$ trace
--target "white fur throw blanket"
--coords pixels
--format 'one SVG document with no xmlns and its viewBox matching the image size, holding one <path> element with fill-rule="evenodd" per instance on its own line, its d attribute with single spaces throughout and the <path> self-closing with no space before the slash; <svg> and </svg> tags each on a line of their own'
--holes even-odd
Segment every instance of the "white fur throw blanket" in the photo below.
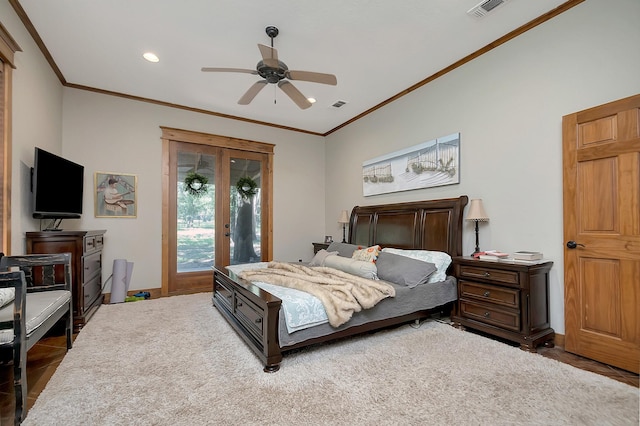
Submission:
<svg viewBox="0 0 640 426">
<path fill-rule="evenodd" d="M 395 296 L 395 290 L 389 283 L 364 278 L 353 275 L 328 267 L 308 267 L 303 265 L 279 262 L 270 262 L 267 268 L 242 271 L 238 276 L 249 281 L 257 281 L 292 288 L 310 293 L 319 299 L 325 308 L 330 325 L 336 327 L 345 323 L 352 317 L 353 313 L 372 307 L 385 298 Z"/>
</svg>

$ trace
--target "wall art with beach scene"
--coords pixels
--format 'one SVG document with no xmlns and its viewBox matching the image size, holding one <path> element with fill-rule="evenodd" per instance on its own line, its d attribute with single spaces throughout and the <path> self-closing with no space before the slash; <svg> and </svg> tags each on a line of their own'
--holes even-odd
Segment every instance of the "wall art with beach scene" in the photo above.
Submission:
<svg viewBox="0 0 640 426">
<path fill-rule="evenodd" d="M 459 183 L 460 151 L 460 132 L 426 142 L 363 162 L 362 172 L 363 182 L 363 195 L 367 196 L 447 185 Z"/>
</svg>

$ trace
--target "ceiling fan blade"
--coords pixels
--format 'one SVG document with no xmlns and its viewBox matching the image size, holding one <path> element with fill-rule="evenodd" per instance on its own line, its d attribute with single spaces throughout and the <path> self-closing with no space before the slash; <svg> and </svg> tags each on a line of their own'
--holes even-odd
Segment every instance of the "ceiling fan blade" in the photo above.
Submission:
<svg viewBox="0 0 640 426">
<path fill-rule="evenodd" d="M 337 79 L 335 75 L 322 73 L 303 71 L 292 70 L 288 70 L 285 74 L 287 78 L 292 80 L 296 80 L 312 82 L 331 85 L 337 85 Z"/>
<path fill-rule="evenodd" d="M 267 84 L 266 80 L 260 80 L 253 84 L 242 97 L 238 100 L 238 104 L 243 105 L 248 105 L 255 97 Z"/>
<path fill-rule="evenodd" d="M 203 67 L 200 71 L 207 72 L 226 72 L 247 73 L 256 75 L 259 73 L 255 70 L 246 69 L 234 68 L 227 68 L 207 67 Z"/>
<path fill-rule="evenodd" d="M 307 109 L 312 105 L 310 101 L 290 82 L 285 80 L 281 80 L 278 84 L 282 91 L 290 97 L 292 101 L 298 105 L 302 109 Z"/>
<path fill-rule="evenodd" d="M 270 67 L 277 68 L 279 67 L 277 50 L 276 49 L 262 44 L 258 44 L 259 49 L 263 58 L 263 62 Z"/>
</svg>

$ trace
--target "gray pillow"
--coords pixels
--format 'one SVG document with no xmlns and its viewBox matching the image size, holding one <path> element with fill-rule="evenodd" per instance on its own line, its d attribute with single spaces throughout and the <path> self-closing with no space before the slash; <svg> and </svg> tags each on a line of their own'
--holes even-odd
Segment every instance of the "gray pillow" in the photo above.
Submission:
<svg viewBox="0 0 640 426">
<path fill-rule="evenodd" d="M 362 246 L 346 243 L 336 242 L 332 242 L 327 249 L 327 251 L 337 251 L 339 256 L 351 258 L 354 251 L 363 248 Z"/>
<path fill-rule="evenodd" d="M 309 262 L 309 266 L 324 266 L 325 259 L 329 256 L 336 255 L 338 255 L 338 251 L 336 251 L 330 252 L 324 249 L 320 249 L 315 255 L 313 259 Z"/>
<path fill-rule="evenodd" d="M 377 268 L 375 263 L 357 260 L 350 258 L 344 257 L 337 255 L 339 256 L 330 256 L 326 257 L 323 266 L 340 270 L 347 273 L 365 278 L 376 280 L 378 279 L 377 274 Z"/>
<path fill-rule="evenodd" d="M 376 262 L 378 278 L 387 281 L 400 285 L 404 285 L 410 288 L 427 282 L 430 275 L 436 271 L 436 266 L 432 263 L 427 262 L 411 258 L 381 251 Z"/>
</svg>

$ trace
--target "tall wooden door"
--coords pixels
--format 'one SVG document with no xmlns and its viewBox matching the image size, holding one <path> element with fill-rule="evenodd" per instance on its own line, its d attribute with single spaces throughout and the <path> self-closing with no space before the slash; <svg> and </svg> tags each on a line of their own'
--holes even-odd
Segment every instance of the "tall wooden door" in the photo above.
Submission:
<svg viewBox="0 0 640 426">
<path fill-rule="evenodd" d="M 564 217 L 565 267 L 564 280 L 565 288 L 565 350 L 637 373 L 640 368 L 640 120 L 640 94 L 563 117 Z"/>
</svg>

